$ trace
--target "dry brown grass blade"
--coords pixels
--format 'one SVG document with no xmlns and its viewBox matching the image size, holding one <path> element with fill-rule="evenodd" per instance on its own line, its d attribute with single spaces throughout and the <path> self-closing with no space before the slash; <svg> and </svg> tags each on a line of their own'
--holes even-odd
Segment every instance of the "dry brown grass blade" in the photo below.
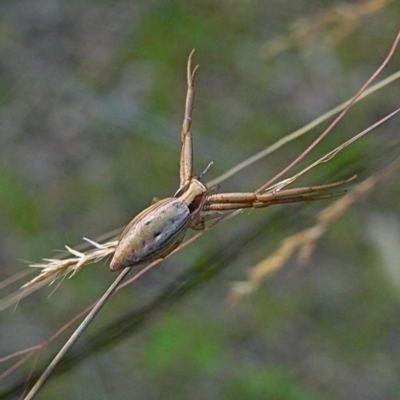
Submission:
<svg viewBox="0 0 400 400">
<path fill-rule="evenodd" d="M 346 106 L 343 110 L 329 125 L 302 153 L 266 183 L 257 189 L 256 193 L 259 193 L 275 182 L 282 176 L 290 170 L 296 165 L 320 143 L 333 129 L 343 118 L 364 92 L 383 70 L 391 59 L 395 51 L 400 40 L 400 31 L 398 31 L 395 39 L 391 46 L 387 55 L 383 61 L 379 66 L 361 87 L 356 94 Z M 350 140 L 354 141 L 356 140 L 361 136 L 367 132 L 365 132 L 357 135 Z M 368 132 L 370 130 L 379 123 L 379 122 L 366 130 Z"/>
<path fill-rule="evenodd" d="M 374 188 L 390 176 L 400 166 L 400 157 L 381 171 L 374 174 L 357 185 L 347 194 L 320 212 L 317 217 L 317 224 L 285 239 L 277 250 L 272 255 L 261 261 L 250 271 L 248 280 L 243 282 L 239 282 L 235 284 L 228 298 L 230 304 L 236 304 L 244 295 L 252 293 L 262 282 L 262 281 L 272 273 L 282 268 L 286 261 L 297 252 L 301 262 L 305 262 L 311 255 L 316 245 L 317 240 L 322 237 L 332 223 L 338 219 L 356 202 L 367 195 Z"/>
<path fill-rule="evenodd" d="M 79 338 L 107 301 L 117 289 L 120 284 L 126 277 L 132 268 L 125 268 L 118 276 L 109 288 L 105 292 L 87 316 L 81 323 L 61 349 L 53 360 L 42 374 L 39 379 L 29 392 L 25 398 L 25 400 L 33 399 L 52 373 L 60 361 L 65 355 L 70 348 Z"/>
<path fill-rule="evenodd" d="M 329 161 L 335 157 L 338 153 L 374 129 L 388 120 L 393 117 L 400 112 L 400 107 L 383 118 L 351 138 L 315 161 L 291 177 L 279 182 L 272 186 L 274 188 L 277 190 L 281 190 L 281 189 L 297 180 L 301 176 L 312 169 L 318 165 Z M 264 189 L 263 185 L 258 191 Z"/>
</svg>

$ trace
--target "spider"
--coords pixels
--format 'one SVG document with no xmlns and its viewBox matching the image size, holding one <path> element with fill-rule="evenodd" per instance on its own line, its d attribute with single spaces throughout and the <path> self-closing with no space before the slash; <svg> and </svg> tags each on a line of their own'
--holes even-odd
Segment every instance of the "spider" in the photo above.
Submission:
<svg viewBox="0 0 400 400">
<path fill-rule="evenodd" d="M 209 188 L 202 182 L 202 178 L 208 170 L 211 164 L 206 169 L 200 176 L 193 176 L 193 141 L 190 129 L 192 118 L 194 91 L 194 80 L 198 65 L 192 69 L 192 60 L 194 49 L 189 56 L 187 64 L 187 93 L 181 134 L 180 179 L 180 186 L 173 197 L 157 200 L 150 206 L 140 213 L 127 225 L 120 238 L 110 265 L 111 272 L 153 261 L 160 258 L 164 258 L 179 246 L 189 228 L 197 230 L 205 229 L 205 222 L 245 208 L 262 208 L 270 205 L 331 198 L 344 193 L 320 194 L 319 192 L 342 185 L 350 180 L 315 186 L 280 190 L 289 183 L 284 181 L 264 190 L 260 189 L 254 192 L 222 193 L 216 193 L 218 186 Z"/>
</svg>

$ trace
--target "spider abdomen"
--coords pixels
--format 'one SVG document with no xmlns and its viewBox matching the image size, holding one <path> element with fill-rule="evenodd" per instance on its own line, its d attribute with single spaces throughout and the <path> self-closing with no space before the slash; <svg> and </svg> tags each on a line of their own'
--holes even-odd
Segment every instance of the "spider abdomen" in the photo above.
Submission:
<svg viewBox="0 0 400 400">
<path fill-rule="evenodd" d="M 122 234 L 110 265 L 110 269 L 114 271 L 148 262 L 165 257 L 169 254 L 181 243 L 190 224 L 190 213 L 189 208 L 183 201 L 178 198 L 167 198 L 157 202 L 146 209 L 139 214 L 131 221 Z"/>
</svg>

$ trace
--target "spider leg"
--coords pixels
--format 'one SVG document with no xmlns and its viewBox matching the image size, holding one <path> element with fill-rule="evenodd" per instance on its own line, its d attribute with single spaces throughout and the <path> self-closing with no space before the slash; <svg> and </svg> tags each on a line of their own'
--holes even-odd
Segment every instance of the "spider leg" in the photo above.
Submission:
<svg viewBox="0 0 400 400">
<path fill-rule="evenodd" d="M 192 70 L 192 58 L 195 50 L 193 49 L 190 54 L 187 65 L 187 93 L 185 105 L 185 112 L 182 126 L 181 137 L 181 141 L 182 145 L 180 163 L 180 187 L 182 187 L 188 183 L 192 177 L 193 173 L 193 152 L 192 135 L 190 131 L 192 116 L 194 93 L 194 79 L 198 66 L 195 66 Z"/>
<path fill-rule="evenodd" d="M 326 199 L 342 195 L 345 191 L 337 192 L 339 193 L 315 194 L 311 194 L 313 193 L 340 186 L 355 178 L 353 176 L 352 178 L 345 180 L 328 184 L 275 191 L 273 190 L 262 194 L 250 193 L 227 193 L 208 195 L 203 206 L 202 211 L 224 211 L 235 210 L 245 208 L 259 208 L 266 207 L 273 204 L 279 204 L 305 201 Z"/>
<path fill-rule="evenodd" d="M 347 191 L 342 191 L 335 193 L 330 193 L 322 195 L 299 195 L 286 197 L 282 196 L 271 198 L 268 195 L 268 198 L 264 198 L 263 196 L 252 197 L 253 193 L 243 193 L 244 195 L 248 194 L 249 196 L 247 199 L 243 197 L 242 202 L 236 202 L 216 203 L 208 204 L 203 207 L 202 211 L 229 211 L 242 209 L 247 208 L 262 208 L 267 207 L 273 204 L 282 204 L 299 202 L 315 200 L 321 200 L 336 197 L 343 195 Z M 212 219 L 212 217 L 207 219 Z"/>
<path fill-rule="evenodd" d="M 285 193 L 289 194 L 290 193 L 295 194 L 300 193 L 304 194 L 305 193 L 310 193 L 324 190 L 333 188 L 344 185 L 345 184 L 353 180 L 358 176 L 354 175 L 349 178 L 344 180 L 343 180 L 327 184 L 312 186 L 308 187 L 304 187 L 289 189 L 285 189 Z M 269 188 L 264 189 L 264 193 L 272 193 L 282 191 L 282 187 L 278 190 L 276 189 L 277 185 L 279 188 L 279 183 L 278 183 Z"/>
</svg>

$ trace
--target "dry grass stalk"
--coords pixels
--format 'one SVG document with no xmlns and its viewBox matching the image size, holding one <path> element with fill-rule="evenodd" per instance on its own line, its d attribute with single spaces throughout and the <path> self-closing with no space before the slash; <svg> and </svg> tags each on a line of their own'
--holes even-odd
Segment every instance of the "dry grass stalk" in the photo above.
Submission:
<svg viewBox="0 0 400 400">
<path fill-rule="evenodd" d="M 88 242 L 96 248 L 85 252 L 81 252 L 71 248 L 69 246 L 65 246 L 67 250 L 73 257 L 64 259 L 57 259 L 45 258 L 43 263 L 36 263 L 28 265 L 31 267 L 38 268 L 42 268 L 41 273 L 36 277 L 21 287 L 26 288 L 49 279 L 52 279 L 51 284 L 59 277 L 64 277 L 68 275 L 71 277 L 81 270 L 86 265 L 97 262 L 113 254 L 117 245 L 118 241 L 113 241 L 101 244 L 86 238 L 83 239 Z"/>
<path fill-rule="evenodd" d="M 387 178 L 400 164 L 400 157 L 383 170 L 371 176 L 354 187 L 349 193 L 321 211 L 317 217 L 317 223 L 313 226 L 302 231 L 285 239 L 277 250 L 271 255 L 257 264 L 250 272 L 248 280 L 243 282 L 239 282 L 235 284 L 228 298 L 228 302 L 234 304 L 240 300 L 244 295 L 249 294 L 259 287 L 263 280 L 272 273 L 282 268 L 285 263 L 293 254 L 298 253 L 299 261 L 303 263 L 309 259 L 316 245 L 316 241 L 324 235 L 328 228 L 333 222 L 341 217 L 354 203 L 362 198 L 378 184 Z"/>
</svg>

